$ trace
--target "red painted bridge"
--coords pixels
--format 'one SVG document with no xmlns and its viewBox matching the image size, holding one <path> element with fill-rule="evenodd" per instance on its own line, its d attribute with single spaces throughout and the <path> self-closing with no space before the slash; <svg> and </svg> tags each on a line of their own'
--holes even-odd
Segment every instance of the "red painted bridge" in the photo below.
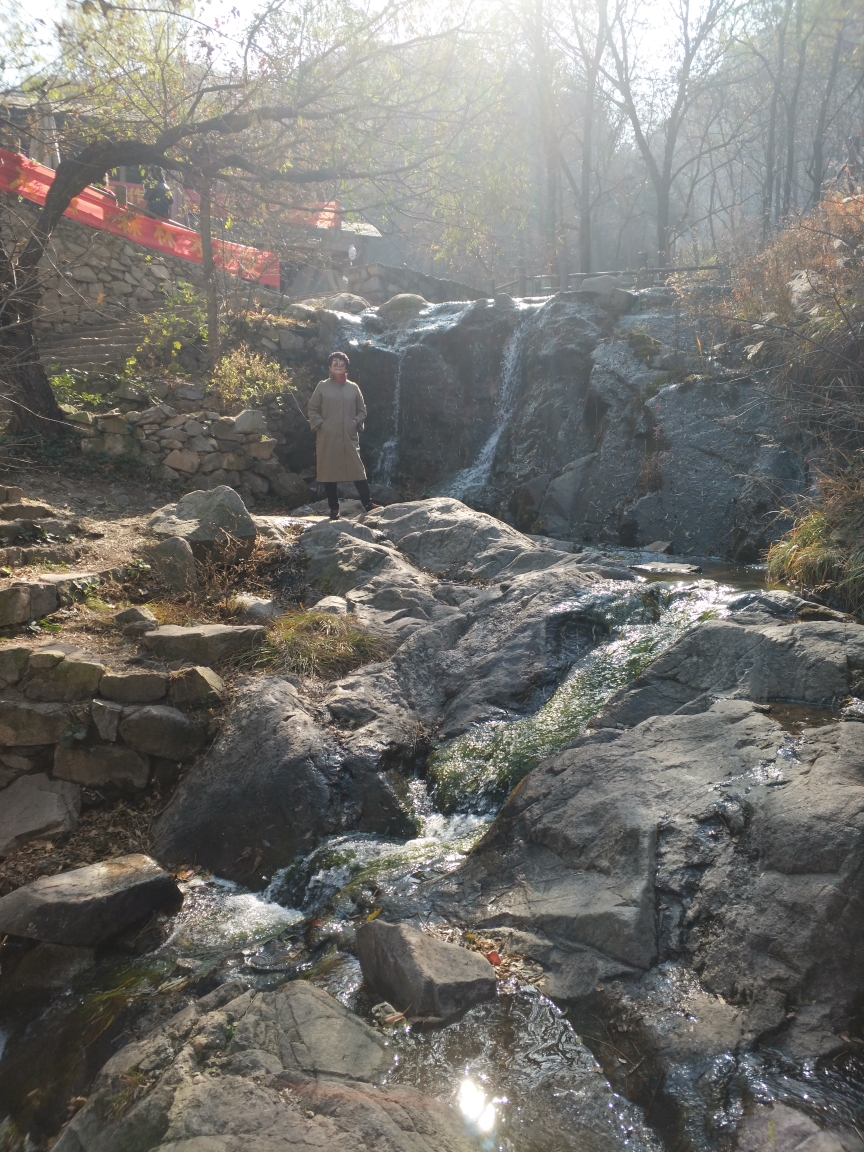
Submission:
<svg viewBox="0 0 864 1152">
<path fill-rule="evenodd" d="M 112 196 L 91 185 L 72 201 L 63 215 L 86 226 L 123 237 L 135 243 L 195 264 L 203 264 L 201 237 L 199 233 L 176 223 L 153 218 L 132 206 L 120 206 Z M 278 289 L 280 284 L 278 255 L 213 238 L 213 253 L 216 266 L 233 275 Z M 20 154 L 0 149 L 0 189 L 37 204 L 44 205 L 55 171 Z"/>
</svg>

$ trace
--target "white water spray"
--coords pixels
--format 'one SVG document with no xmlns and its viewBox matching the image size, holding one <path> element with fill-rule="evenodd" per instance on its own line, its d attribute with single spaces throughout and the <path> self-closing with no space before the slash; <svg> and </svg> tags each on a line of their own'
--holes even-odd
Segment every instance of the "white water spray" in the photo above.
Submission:
<svg viewBox="0 0 864 1152">
<path fill-rule="evenodd" d="M 499 441 L 515 412 L 517 392 L 521 376 L 522 354 L 528 327 L 523 316 L 506 343 L 502 358 L 500 386 L 496 398 L 493 430 L 482 446 L 476 459 L 472 464 L 461 470 L 441 487 L 440 494 L 462 499 L 467 493 L 480 491 L 488 483 Z"/>
</svg>

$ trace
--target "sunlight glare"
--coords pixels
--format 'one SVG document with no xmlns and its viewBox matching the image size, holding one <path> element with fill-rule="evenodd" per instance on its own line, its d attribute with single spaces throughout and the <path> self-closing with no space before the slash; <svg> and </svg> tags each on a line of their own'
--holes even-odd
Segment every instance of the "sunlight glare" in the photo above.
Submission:
<svg viewBox="0 0 864 1152">
<path fill-rule="evenodd" d="M 496 1109 L 493 1103 L 487 1102 L 485 1093 L 472 1081 L 466 1078 L 460 1086 L 458 1097 L 459 1107 L 465 1118 L 476 1124 L 481 1132 L 489 1132 L 493 1129 L 496 1119 Z"/>
</svg>

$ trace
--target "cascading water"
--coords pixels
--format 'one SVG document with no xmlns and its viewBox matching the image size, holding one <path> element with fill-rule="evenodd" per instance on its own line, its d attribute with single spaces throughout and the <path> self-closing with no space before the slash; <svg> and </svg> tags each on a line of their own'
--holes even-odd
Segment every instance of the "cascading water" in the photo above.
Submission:
<svg viewBox="0 0 864 1152">
<path fill-rule="evenodd" d="M 461 470 L 441 487 L 438 494 L 463 499 L 469 495 L 478 494 L 488 483 L 500 439 L 514 414 L 521 376 L 522 354 L 529 327 L 525 320 L 539 308 L 537 304 L 528 305 L 523 302 L 519 306 L 521 315 L 505 346 L 502 358 L 500 384 L 496 399 L 493 429 L 481 448 L 475 461 L 467 467 Z"/>
<path fill-rule="evenodd" d="M 382 446 L 380 453 L 377 474 L 378 481 L 386 485 L 392 485 L 398 454 L 398 449 L 400 426 L 403 360 L 400 354 L 398 362 L 394 391 L 393 406 L 393 431 L 391 436 Z"/>
</svg>

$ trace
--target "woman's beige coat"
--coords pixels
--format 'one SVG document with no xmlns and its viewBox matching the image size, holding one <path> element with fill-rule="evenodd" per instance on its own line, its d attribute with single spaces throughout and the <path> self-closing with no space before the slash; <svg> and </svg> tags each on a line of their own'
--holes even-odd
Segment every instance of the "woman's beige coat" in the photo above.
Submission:
<svg viewBox="0 0 864 1152">
<path fill-rule="evenodd" d="M 366 472 L 359 454 L 359 434 L 367 413 L 362 394 L 357 384 L 349 380 L 339 384 L 328 377 L 318 383 L 309 402 L 308 415 L 310 426 L 316 435 L 317 481 L 323 483 L 361 480 L 366 478 Z"/>
</svg>

